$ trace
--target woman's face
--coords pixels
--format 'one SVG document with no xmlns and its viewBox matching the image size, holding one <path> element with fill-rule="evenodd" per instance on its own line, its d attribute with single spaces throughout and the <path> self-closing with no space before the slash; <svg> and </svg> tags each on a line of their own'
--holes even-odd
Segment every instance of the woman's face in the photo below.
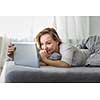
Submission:
<svg viewBox="0 0 100 100">
<path fill-rule="evenodd" d="M 40 39 L 41 49 L 46 50 L 48 54 L 52 54 L 53 52 L 58 51 L 58 42 L 53 39 L 51 35 L 47 34 L 45 34 L 41 36 Z"/>
</svg>

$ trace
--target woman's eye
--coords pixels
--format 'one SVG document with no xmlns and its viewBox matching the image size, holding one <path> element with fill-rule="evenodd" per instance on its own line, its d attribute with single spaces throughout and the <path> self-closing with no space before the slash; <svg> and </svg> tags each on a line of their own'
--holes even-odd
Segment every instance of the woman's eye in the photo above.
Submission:
<svg viewBox="0 0 100 100">
<path fill-rule="evenodd" d="M 50 44 L 52 43 L 48 43 L 46 44 Z"/>
</svg>

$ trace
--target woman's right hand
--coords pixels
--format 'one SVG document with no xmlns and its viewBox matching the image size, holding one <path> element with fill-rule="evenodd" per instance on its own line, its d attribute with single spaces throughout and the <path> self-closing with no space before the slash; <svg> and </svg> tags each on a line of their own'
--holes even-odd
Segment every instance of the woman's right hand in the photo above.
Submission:
<svg viewBox="0 0 100 100">
<path fill-rule="evenodd" d="M 14 51 L 15 49 L 15 45 L 11 43 L 8 45 L 8 56 L 12 58 L 13 58 Z"/>
<path fill-rule="evenodd" d="M 47 50 L 40 50 L 39 53 L 42 61 L 45 61 L 43 60 L 48 59 L 48 55 L 49 56 L 47 52 L 45 51 Z"/>
</svg>

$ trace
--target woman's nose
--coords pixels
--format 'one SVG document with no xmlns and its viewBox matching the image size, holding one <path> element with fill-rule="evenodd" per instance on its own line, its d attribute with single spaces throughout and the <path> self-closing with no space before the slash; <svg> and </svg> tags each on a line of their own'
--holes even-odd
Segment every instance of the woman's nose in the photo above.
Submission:
<svg viewBox="0 0 100 100">
<path fill-rule="evenodd" d="M 43 48 L 45 51 L 47 48 L 47 46 L 45 44 Z"/>
</svg>

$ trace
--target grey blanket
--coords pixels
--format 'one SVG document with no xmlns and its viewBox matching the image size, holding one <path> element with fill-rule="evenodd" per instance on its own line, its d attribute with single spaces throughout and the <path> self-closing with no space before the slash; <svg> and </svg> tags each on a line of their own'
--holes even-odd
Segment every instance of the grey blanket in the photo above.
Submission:
<svg viewBox="0 0 100 100">
<path fill-rule="evenodd" d="M 100 66 L 100 36 L 98 36 L 94 35 L 96 36 L 91 36 L 86 39 L 83 39 L 79 45 L 77 46 L 81 49 L 88 49 L 91 53 L 90 57 L 87 59 L 86 64 L 86 65 L 90 65 L 91 67 L 91 65 L 96 66 L 94 65 L 99 66 Z"/>
</svg>

